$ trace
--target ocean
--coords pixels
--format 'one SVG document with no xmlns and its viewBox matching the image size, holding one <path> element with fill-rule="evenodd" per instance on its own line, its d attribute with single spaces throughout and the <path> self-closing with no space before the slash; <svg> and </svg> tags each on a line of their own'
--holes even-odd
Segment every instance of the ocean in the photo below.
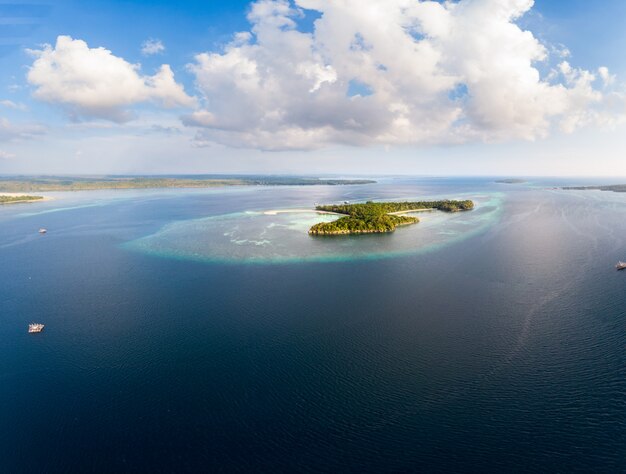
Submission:
<svg viewBox="0 0 626 474">
<path fill-rule="evenodd" d="M 236 187 L 201 190 L 155 190 L 49 193 L 54 201 L 0 206 L 0 472 L 37 472 L 626 472 L 626 272 L 616 272 L 615 262 L 626 259 L 626 193 L 554 189 L 573 180 L 533 179 L 523 184 L 496 184 L 493 178 L 380 178 L 376 184 L 349 186 Z M 313 208 L 314 203 L 425 199 L 430 198 L 475 199 L 477 209 L 462 214 L 420 213 L 421 222 L 387 235 L 312 237 L 305 232 L 311 224 L 329 218 L 309 212 L 278 213 L 266 211 Z M 30 321 L 47 325 L 41 334 L 27 334 Z"/>
</svg>

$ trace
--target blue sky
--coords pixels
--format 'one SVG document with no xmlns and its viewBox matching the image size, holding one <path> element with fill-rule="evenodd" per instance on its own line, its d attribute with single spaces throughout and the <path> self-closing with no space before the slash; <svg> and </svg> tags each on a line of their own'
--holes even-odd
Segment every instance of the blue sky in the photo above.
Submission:
<svg viewBox="0 0 626 474">
<path fill-rule="evenodd" d="M 355 0 L 319 1 L 198 1 L 172 2 L 163 1 L 66 1 L 0 4 L 0 173 L 269 173 L 406 174 L 626 175 L 626 163 L 620 154 L 624 147 L 626 48 L 626 1 L 610 1 L 502 0 L 463 0 L 449 5 L 413 0 L 359 2 Z M 158 47 L 150 54 L 141 51 L 148 40 Z"/>
</svg>

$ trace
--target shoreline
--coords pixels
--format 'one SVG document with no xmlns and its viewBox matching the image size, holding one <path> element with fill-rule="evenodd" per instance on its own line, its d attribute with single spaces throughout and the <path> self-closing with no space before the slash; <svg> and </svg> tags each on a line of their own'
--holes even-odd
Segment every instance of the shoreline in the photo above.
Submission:
<svg viewBox="0 0 626 474">
<path fill-rule="evenodd" d="M 54 198 L 50 196 L 42 195 L 40 199 L 28 199 L 18 200 L 0 203 L 2 205 L 14 204 L 25 203 L 31 203 L 49 201 L 54 200 Z M 28 195 L 24 193 L 8 192 L 0 192 L 0 196 L 16 197 L 23 196 Z"/>
<path fill-rule="evenodd" d="M 407 213 L 420 212 L 429 211 L 433 211 L 436 209 L 434 208 L 419 208 L 417 209 L 412 209 L 408 210 L 398 211 L 387 213 L 389 215 L 399 215 Z"/>
<path fill-rule="evenodd" d="M 261 212 L 265 215 L 276 215 L 286 213 L 302 213 L 313 212 L 319 214 L 326 214 L 333 215 L 346 216 L 346 214 L 339 213 L 314 209 L 303 209 L 289 209 L 269 210 Z"/>
</svg>

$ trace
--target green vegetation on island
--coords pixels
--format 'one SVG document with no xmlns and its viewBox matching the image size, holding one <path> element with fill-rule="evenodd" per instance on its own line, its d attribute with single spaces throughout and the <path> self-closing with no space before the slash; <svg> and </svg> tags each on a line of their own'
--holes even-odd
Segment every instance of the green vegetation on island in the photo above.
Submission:
<svg viewBox="0 0 626 474">
<path fill-rule="evenodd" d="M 501 184 L 521 184 L 526 183 L 526 181 L 522 179 L 516 178 L 506 178 L 508 179 L 503 179 L 497 180 L 494 182 Z"/>
<path fill-rule="evenodd" d="M 453 200 L 442 200 L 440 201 L 393 202 L 375 202 L 369 201 L 365 203 L 355 204 L 321 205 L 316 206 L 316 210 L 341 214 L 345 214 L 345 217 L 341 217 L 335 221 L 319 223 L 312 226 L 308 233 L 312 235 L 338 235 L 372 233 L 385 233 L 394 231 L 398 226 L 413 224 L 419 222 L 418 217 L 399 215 L 398 214 L 407 212 L 436 209 L 447 212 L 454 212 L 473 209 L 474 203 L 470 200 L 457 201 Z"/>
<path fill-rule="evenodd" d="M 41 200 L 43 199 L 43 196 L 25 195 L 0 195 L 0 204 L 6 204 L 26 202 Z"/>
<path fill-rule="evenodd" d="M 615 185 L 611 185 L 589 186 L 576 186 L 562 187 L 562 189 L 567 190 L 598 190 L 603 191 L 622 192 L 626 192 L 626 184 L 619 184 Z"/>
<path fill-rule="evenodd" d="M 206 188 L 226 186 L 249 185 L 281 186 L 290 185 L 306 186 L 315 185 L 351 185 L 375 183 L 375 181 L 364 179 L 323 179 L 311 177 L 271 176 L 235 176 L 203 175 L 201 176 L 108 176 L 88 177 L 38 176 L 0 177 L 0 192 L 30 192 L 53 191 L 78 191 L 108 189 L 137 189 L 160 188 Z"/>
</svg>

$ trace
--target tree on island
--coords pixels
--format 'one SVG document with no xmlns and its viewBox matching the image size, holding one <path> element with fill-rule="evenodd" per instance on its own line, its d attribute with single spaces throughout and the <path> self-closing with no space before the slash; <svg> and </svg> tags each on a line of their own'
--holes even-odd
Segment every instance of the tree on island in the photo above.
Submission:
<svg viewBox="0 0 626 474">
<path fill-rule="evenodd" d="M 392 232 L 399 226 L 413 224 L 420 221 L 417 217 L 392 214 L 402 212 L 435 209 L 447 212 L 455 212 L 473 209 L 474 203 L 470 200 L 459 201 L 451 200 L 442 200 L 438 201 L 392 202 L 370 202 L 355 204 L 321 205 L 316 206 L 316 210 L 337 213 L 346 215 L 334 221 L 315 224 L 310 228 L 309 235 L 337 235 L 371 233 L 383 233 Z"/>
<path fill-rule="evenodd" d="M 0 204 L 17 203 L 21 202 L 25 202 L 39 200 L 43 199 L 43 196 L 23 195 L 0 195 Z"/>
</svg>

